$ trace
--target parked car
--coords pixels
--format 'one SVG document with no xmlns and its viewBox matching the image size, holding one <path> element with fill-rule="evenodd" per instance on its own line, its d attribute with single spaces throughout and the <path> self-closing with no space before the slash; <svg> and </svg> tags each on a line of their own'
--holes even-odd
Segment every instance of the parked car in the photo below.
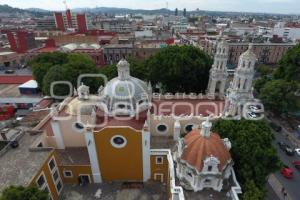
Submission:
<svg viewBox="0 0 300 200">
<path fill-rule="evenodd" d="M 249 117 L 254 119 L 258 117 L 255 113 L 251 112 L 249 112 L 248 115 Z"/>
<path fill-rule="evenodd" d="M 278 142 L 278 144 L 281 150 L 285 151 L 286 147 L 286 144 L 283 142 Z"/>
<path fill-rule="evenodd" d="M 300 170 L 300 161 L 296 160 L 298 161 L 294 161 L 293 163 L 294 167 L 298 170 Z"/>
<path fill-rule="evenodd" d="M 252 112 L 260 112 L 261 110 L 258 106 L 250 105 L 249 108 Z"/>
<path fill-rule="evenodd" d="M 269 124 L 272 129 L 277 132 L 281 132 L 282 131 L 282 127 L 281 126 L 276 124 L 273 122 L 272 122 Z"/>
<path fill-rule="evenodd" d="M 296 148 L 295 151 L 295 152 L 299 157 L 300 155 L 300 148 Z"/>
<path fill-rule="evenodd" d="M 283 142 L 278 142 L 278 144 L 281 150 L 285 152 L 286 152 L 287 155 L 292 156 L 293 156 L 295 152 L 294 149 L 293 149 L 288 145 Z"/>
<path fill-rule="evenodd" d="M 294 148 L 293 150 L 289 145 L 286 145 L 285 151 L 287 155 L 292 156 L 295 154 Z"/>
<path fill-rule="evenodd" d="M 289 167 L 285 165 L 281 170 L 281 174 L 286 178 L 288 179 L 292 179 L 293 177 L 293 170 Z"/>
<path fill-rule="evenodd" d="M 7 70 L 6 69 L 5 74 L 14 74 L 16 72 L 13 70 Z"/>
</svg>

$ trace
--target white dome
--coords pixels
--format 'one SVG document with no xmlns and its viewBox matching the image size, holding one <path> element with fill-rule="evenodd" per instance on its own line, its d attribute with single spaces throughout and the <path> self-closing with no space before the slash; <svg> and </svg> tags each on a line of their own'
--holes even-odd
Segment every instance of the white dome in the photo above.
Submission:
<svg viewBox="0 0 300 200">
<path fill-rule="evenodd" d="M 123 58 L 118 64 L 118 70 L 119 76 L 109 81 L 101 92 L 100 95 L 104 104 L 106 104 L 108 112 L 114 114 L 128 114 L 132 115 L 145 110 L 149 108 L 149 95 L 150 91 L 148 89 L 147 84 L 143 81 L 139 79 L 129 76 L 129 63 Z"/>
</svg>

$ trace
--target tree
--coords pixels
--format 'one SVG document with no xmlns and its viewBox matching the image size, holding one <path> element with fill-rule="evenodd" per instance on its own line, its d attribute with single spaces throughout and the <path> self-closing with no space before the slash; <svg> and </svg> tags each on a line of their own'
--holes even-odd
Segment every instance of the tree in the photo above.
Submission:
<svg viewBox="0 0 300 200">
<path fill-rule="evenodd" d="M 50 95 L 50 91 L 51 83 L 55 81 L 66 81 L 70 82 L 72 86 L 76 88 L 78 83 L 78 77 L 82 74 L 99 74 L 99 70 L 89 56 L 83 54 L 73 53 L 64 53 L 57 52 L 51 53 L 42 54 L 33 59 L 30 63 L 32 67 L 34 76 L 43 92 L 46 95 Z M 101 78 L 89 78 L 91 77 L 82 79 L 83 83 L 90 87 L 91 93 L 96 93 L 99 86 L 104 83 Z M 65 85 L 61 84 L 54 88 L 54 90 L 56 95 L 65 96 L 63 95 L 68 94 L 70 89 Z"/>
<path fill-rule="evenodd" d="M 57 81 L 66 81 L 67 79 L 68 74 L 67 74 L 65 69 L 58 65 L 50 68 L 46 74 L 43 81 L 43 86 L 42 90 L 45 96 L 46 95 L 50 96 L 52 95 L 50 89 L 51 91 L 51 84 Z M 53 95 L 58 96 L 65 96 L 69 94 L 70 90 L 70 89 L 67 85 L 63 84 L 58 84 L 54 86 L 53 91 Z"/>
<path fill-rule="evenodd" d="M 294 111 L 298 108 L 297 103 L 297 98 L 294 93 L 297 89 L 297 84 L 295 81 L 277 80 L 271 80 L 266 83 L 260 90 L 259 98 L 263 101 L 264 105 L 271 110 L 279 114 L 280 113 L 286 113 L 290 111 Z"/>
<path fill-rule="evenodd" d="M 259 94 L 258 96 L 266 106 L 268 108 L 274 112 L 278 114 L 293 112 L 300 108 L 300 102 L 294 94 L 299 90 L 300 82 L 300 44 L 288 50 L 287 52 L 281 59 L 279 62 L 279 66 L 273 73 L 272 77 L 264 77 L 257 80 L 255 84 L 255 89 Z M 261 69 L 264 73 L 265 69 Z"/>
<path fill-rule="evenodd" d="M 0 200 L 47 200 L 49 199 L 49 195 L 47 191 L 43 191 L 39 189 L 38 188 L 37 186 L 33 185 L 28 187 L 18 186 L 11 186 L 5 189 L 4 190 L 1 195 L 0 198 Z"/>
<path fill-rule="evenodd" d="M 277 79 L 284 79 L 289 81 L 292 80 L 297 81 L 299 85 L 300 83 L 300 46 L 299 44 L 294 47 L 288 50 L 286 54 L 283 56 L 279 62 L 279 66 L 275 72 L 274 73 L 274 78 Z"/>
<path fill-rule="evenodd" d="M 32 68 L 33 72 L 33 75 L 36 81 L 37 81 L 40 88 L 43 88 L 43 80 L 49 69 L 56 65 L 60 65 L 64 64 L 68 62 L 68 54 L 60 52 L 54 52 L 52 53 L 47 53 L 41 54 L 37 56 L 32 60 L 29 63 L 29 64 Z"/>
<path fill-rule="evenodd" d="M 259 67 L 258 65 L 257 72 L 259 72 L 261 76 L 266 76 L 272 73 L 273 71 L 271 67 L 266 65 L 260 65 Z"/>
<path fill-rule="evenodd" d="M 253 180 L 257 188 L 264 188 L 266 181 L 267 176 L 271 173 L 276 171 L 281 168 L 281 163 L 277 155 L 276 149 L 272 145 L 272 141 L 274 137 L 268 124 L 264 121 L 258 121 L 242 120 L 238 121 L 228 120 L 224 120 L 220 119 L 215 122 L 213 126 L 213 131 L 220 134 L 221 138 L 229 138 L 232 144 L 231 154 L 235 164 L 234 166 L 237 177 L 243 188 L 247 188 L 246 186 L 248 180 Z M 248 192 L 245 189 L 244 192 Z"/>
<path fill-rule="evenodd" d="M 255 90 L 259 93 L 260 93 L 261 89 L 264 87 L 267 82 L 271 80 L 271 78 L 266 77 L 268 76 L 264 76 L 260 78 L 256 80 L 255 79 L 254 86 Z"/>
<path fill-rule="evenodd" d="M 130 75 L 134 77 L 136 77 L 142 80 L 147 81 L 148 79 L 148 70 L 146 69 L 144 61 L 140 60 L 137 59 L 133 57 L 130 57 L 126 60 L 129 62 L 130 66 Z M 107 77 L 108 80 L 110 80 L 118 75 L 117 72 L 117 67 L 114 63 L 114 65 L 112 65 L 102 68 L 99 72 Z"/>
<path fill-rule="evenodd" d="M 207 87 L 209 76 L 209 71 L 211 67 L 212 63 L 212 59 L 203 51 L 198 48 L 191 46 L 171 46 L 163 49 L 159 52 L 145 61 L 145 66 L 148 72 L 148 78 L 153 84 L 162 83 L 163 89 L 166 91 L 175 93 L 176 92 L 202 92 L 204 93 Z"/>
<path fill-rule="evenodd" d="M 265 198 L 265 192 L 263 191 L 259 188 L 258 188 L 253 180 L 248 180 L 250 181 L 247 181 L 245 185 L 245 190 L 244 188 L 245 192 L 244 191 L 243 195 L 242 199 L 245 200 L 264 200 Z"/>
</svg>

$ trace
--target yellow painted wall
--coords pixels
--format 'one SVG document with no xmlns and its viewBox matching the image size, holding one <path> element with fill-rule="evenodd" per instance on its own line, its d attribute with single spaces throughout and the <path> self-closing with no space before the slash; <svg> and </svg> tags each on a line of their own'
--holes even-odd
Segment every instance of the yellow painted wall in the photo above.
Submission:
<svg viewBox="0 0 300 200">
<path fill-rule="evenodd" d="M 163 155 L 164 156 L 151 155 L 150 157 L 151 173 L 151 180 L 155 181 L 154 177 L 155 173 L 158 173 L 163 174 L 163 182 L 165 183 L 169 182 L 168 164 L 167 156 Z M 163 164 L 156 164 L 156 157 L 162 157 L 163 159 Z"/>
<path fill-rule="evenodd" d="M 95 141 L 99 164 L 102 177 L 103 181 L 115 181 L 119 180 L 134 181 L 143 181 L 143 169 L 142 146 L 142 133 L 127 127 L 122 128 L 106 128 L 94 134 Z M 127 145 L 124 147 L 119 149 L 112 146 L 110 140 L 114 135 L 121 135 L 127 139 Z"/>
<path fill-rule="evenodd" d="M 91 182 L 93 183 L 93 179 L 92 175 L 91 166 L 59 166 L 59 168 L 62 180 L 64 183 L 65 184 L 79 184 L 79 182 L 78 178 L 80 174 L 89 175 L 90 177 Z M 64 170 L 71 171 L 72 171 L 73 176 L 72 178 L 68 177 L 64 177 Z"/>
<path fill-rule="evenodd" d="M 51 153 L 46 161 L 41 168 L 36 174 L 32 180 L 30 184 L 36 184 L 36 182 L 39 177 L 42 173 L 44 173 L 49 189 L 52 195 L 53 200 L 58 200 L 58 194 L 54 183 L 52 177 L 50 170 L 48 167 L 48 163 L 53 156 L 54 156 L 57 164 L 58 164 L 57 160 L 54 153 Z"/>
</svg>

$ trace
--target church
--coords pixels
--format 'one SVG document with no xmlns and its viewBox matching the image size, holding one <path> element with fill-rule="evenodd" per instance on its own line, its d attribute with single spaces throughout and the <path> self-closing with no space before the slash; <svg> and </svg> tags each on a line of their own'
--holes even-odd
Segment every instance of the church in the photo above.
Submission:
<svg viewBox="0 0 300 200">
<path fill-rule="evenodd" d="M 227 77 L 226 67 L 228 56 L 228 44 L 223 38 L 217 45 L 214 63 L 210 72 L 210 77 L 207 94 L 165 94 L 153 93 L 151 85 L 130 75 L 130 64 L 124 58 L 117 64 L 118 76 L 107 82 L 105 86 L 99 88 L 98 94 L 90 94 L 89 87 L 82 84 L 76 90 L 74 96 L 67 98 L 52 110 L 50 114 L 33 129 L 42 133 L 32 146 L 38 149 L 51 149 L 52 153 L 44 166 L 31 180 L 39 184 L 41 176 L 48 183 L 46 187 L 54 200 L 58 199 L 65 185 L 72 184 L 95 184 L 119 182 L 145 183 L 150 182 L 156 182 L 167 188 L 167 198 L 179 200 L 195 198 L 197 194 L 204 190 L 209 190 L 217 192 L 225 191 L 226 198 L 235 199 L 241 193 L 241 189 L 236 179 L 233 168 L 234 162 L 230 154 L 231 144 L 228 138 L 222 138 L 216 133 L 211 132 L 212 121 L 224 117 L 240 117 L 240 111 L 246 103 L 255 101 L 252 94 L 252 83 L 256 58 L 250 46 L 248 50 L 242 55 L 230 86 L 226 89 Z M 58 170 L 53 172 L 52 167 Z"/>
</svg>

